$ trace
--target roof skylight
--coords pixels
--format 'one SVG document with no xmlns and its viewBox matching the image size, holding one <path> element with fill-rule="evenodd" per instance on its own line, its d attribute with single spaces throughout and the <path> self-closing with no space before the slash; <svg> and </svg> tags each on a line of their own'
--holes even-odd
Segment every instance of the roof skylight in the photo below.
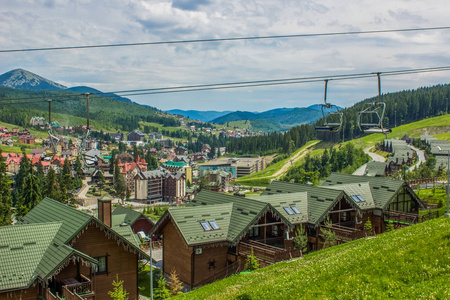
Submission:
<svg viewBox="0 0 450 300">
<path fill-rule="evenodd" d="M 218 230 L 219 228 L 219 227 L 215 221 L 209 221 L 209 223 L 213 229 L 214 230 Z"/>
<path fill-rule="evenodd" d="M 290 207 L 284 207 L 284 209 L 288 215 L 293 215 L 294 214 Z"/>
<path fill-rule="evenodd" d="M 201 224 L 203 228 L 205 231 L 209 231 L 212 230 L 212 229 L 208 222 L 201 222 Z"/>
<path fill-rule="evenodd" d="M 300 212 L 296 206 L 291 206 L 291 208 L 296 214 L 300 214 Z"/>
</svg>

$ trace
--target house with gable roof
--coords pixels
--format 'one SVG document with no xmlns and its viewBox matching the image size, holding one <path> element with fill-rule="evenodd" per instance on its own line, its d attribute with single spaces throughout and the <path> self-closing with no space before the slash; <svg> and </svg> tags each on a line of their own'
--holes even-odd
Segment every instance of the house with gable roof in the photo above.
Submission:
<svg viewBox="0 0 450 300">
<path fill-rule="evenodd" d="M 173 208 L 168 210 L 155 225 L 151 233 L 163 239 L 163 272 L 168 273 L 175 269 L 183 282 L 192 287 L 200 286 L 230 275 L 242 269 L 251 250 L 262 265 L 267 265 L 299 255 L 299 250 L 295 249 L 293 241 L 297 228 L 301 225 L 305 227 L 308 240 L 308 250 L 313 251 L 323 248 L 325 223 L 327 219 L 332 221 L 332 229 L 337 235 L 337 244 L 346 242 L 366 236 L 364 225 L 367 220 L 371 220 L 374 233 L 380 233 L 384 231 L 388 222 L 401 227 L 422 221 L 417 211 L 425 206 L 405 182 L 386 178 L 358 176 L 333 173 L 321 186 L 315 186 L 277 181 L 272 182 L 260 197 L 242 198 L 203 190 L 184 208 Z"/>
<path fill-rule="evenodd" d="M 116 273 L 124 283 L 124 288 L 129 294 L 129 299 L 139 299 L 138 280 L 138 261 L 142 259 L 149 261 L 148 255 L 139 249 L 139 240 L 129 225 L 125 224 L 116 225 L 112 223 L 111 204 L 111 199 L 104 197 L 98 199 L 98 218 L 92 216 L 49 198 L 45 198 L 24 217 L 21 224 L 0 227 L 0 272 L 2 276 L 0 283 L 0 299 L 43 299 L 50 300 L 63 298 L 68 299 L 109 299 L 108 293 L 112 288 L 112 283 L 116 278 Z"/>
<path fill-rule="evenodd" d="M 137 234 L 139 231 L 143 231 L 147 236 L 153 227 L 155 222 L 147 217 L 142 213 L 134 210 L 130 208 L 122 206 L 117 206 L 112 213 L 112 222 L 113 226 L 119 226 L 122 224 L 126 224 L 132 227 L 133 232 Z"/>
<path fill-rule="evenodd" d="M 293 192 L 287 194 L 275 193 L 252 198 L 244 198 L 203 190 L 184 208 L 174 209 L 168 209 L 150 232 L 157 237 L 161 236 L 163 243 L 163 272 L 168 273 L 174 268 L 183 282 L 192 287 L 199 286 L 229 275 L 244 268 L 246 259 L 253 249 L 255 255 L 262 265 L 267 265 L 299 255 L 299 251 L 294 248 L 292 239 L 295 235 L 295 229 L 301 224 L 311 227 L 311 232 L 315 234 L 309 238 L 309 244 L 310 250 L 315 250 L 319 240 L 315 235 L 330 211 L 340 209 L 347 209 L 356 215 L 358 209 L 348 198 L 344 192 L 320 187 L 311 187 L 307 191 Z"/>
<path fill-rule="evenodd" d="M 380 177 L 372 177 L 332 173 L 323 183 L 321 187 L 338 189 L 346 191 L 355 202 L 362 209 L 363 215 L 360 221 L 362 221 L 361 227 L 365 221 L 370 218 L 375 233 L 381 233 L 385 231 L 386 223 L 394 223 L 394 225 L 399 226 L 415 224 L 427 218 L 427 215 L 422 216 L 418 214 L 420 209 L 426 209 L 426 205 L 422 201 L 405 181 L 395 179 Z M 362 187 L 366 187 L 361 199 L 356 196 L 362 194 Z M 362 207 L 369 201 L 373 201 L 373 205 Z M 351 190 L 347 190 L 347 186 L 352 186 L 358 187 Z"/>
</svg>

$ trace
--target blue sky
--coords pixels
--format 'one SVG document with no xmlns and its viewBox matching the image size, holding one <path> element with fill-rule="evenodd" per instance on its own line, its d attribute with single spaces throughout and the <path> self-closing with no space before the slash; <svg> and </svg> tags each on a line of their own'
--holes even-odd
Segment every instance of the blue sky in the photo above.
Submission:
<svg viewBox="0 0 450 300">
<path fill-rule="evenodd" d="M 421 0 L 338 1 L 280 0 L 255 1 L 249 0 L 176 0 L 172 1 L 110 0 L 16 0 L 3 2 L 0 6 L 0 49 L 12 49 L 179 40 L 274 35 L 449 26 L 450 6 L 447 1 Z M 105 91 L 110 91 L 201 84 L 259 80 L 434 67 L 449 65 L 450 30 L 443 31 L 331 37 L 316 37 L 267 40 L 148 46 L 122 48 L 94 49 L 0 54 L 0 74 L 16 68 L 22 68 L 67 86 L 87 85 Z M 321 102 L 323 98 L 323 82 L 305 84 L 129 97 L 134 101 L 162 109 L 227 110 L 261 111 L 281 107 L 302 107 Z M 340 106 L 347 106 L 377 93 L 376 78 L 358 80 L 329 82 L 328 100 Z M 382 78 L 382 92 L 390 92 L 449 82 L 449 71 Z"/>
</svg>

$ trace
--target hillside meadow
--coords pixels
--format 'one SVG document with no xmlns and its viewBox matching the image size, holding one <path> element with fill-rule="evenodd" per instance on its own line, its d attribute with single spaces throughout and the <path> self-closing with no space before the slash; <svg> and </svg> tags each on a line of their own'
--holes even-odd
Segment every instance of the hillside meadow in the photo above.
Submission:
<svg viewBox="0 0 450 300">
<path fill-rule="evenodd" d="M 450 292 L 449 282 L 450 278 L 450 219 L 442 218 L 381 234 L 375 237 L 365 238 L 305 255 L 303 259 L 282 262 L 247 274 L 235 275 L 180 296 L 176 299 L 334 299 L 448 299 Z"/>
</svg>

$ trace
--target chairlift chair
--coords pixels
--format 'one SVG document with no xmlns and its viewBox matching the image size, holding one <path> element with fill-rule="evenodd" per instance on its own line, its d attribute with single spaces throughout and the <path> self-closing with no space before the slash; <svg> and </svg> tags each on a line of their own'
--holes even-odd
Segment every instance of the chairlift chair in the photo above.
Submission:
<svg viewBox="0 0 450 300">
<path fill-rule="evenodd" d="M 55 155 L 57 151 L 57 146 L 60 140 L 60 138 L 52 134 L 51 127 L 50 127 L 50 128 L 48 132 L 51 144 L 51 148 L 52 148 L 53 155 Z M 52 125 L 50 123 L 50 126 Z"/>
<path fill-rule="evenodd" d="M 324 104 L 320 104 L 322 115 L 324 120 L 322 126 L 316 126 L 314 130 L 320 131 L 333 132 L 337 132 L 341 129 L 343 121 L 343 112 L 339 110 L 339 108 L 335 105 L 328 103 L 326 99 L 327 97 L 327 90 L 328 80 L 325 81 Z M 327 112 L 326 113 L 325 109 L 332 110 Z"/>
<path fill-rule="evenodd" d="M 359 114 L 358 119 L 358 126 L 363 133 L 377 133 L 388 134 L 393 131 L 389 128 L 384 128 L 382 122 L 384 116 L 385 110 L 385 106 L 386 106 L 384 102 L 374 102 L 368 106 L 358 113 Z M 372 122 L 366 121 L 364 116 L 371 116 L 375 119 Z M 379 111 L 381 113 L 381 117 L 380 115 Z"/>
<path fill-rule="evenodd" d="M 78 154 L 81 159 L 82 164 L 83 164 L 82 168 L 86 169 L 87 168 L 96 167 L 98 163 L 98 159 L 96 157 L 94 158 L 90 158 L 92 157 L 87 158 L 82 152 L 86 150 L 86 143 L 90 133 L 89 118 L 89 93 L 85 93 L 86 99 L 86 115 L 87 123 L 86 132 L 80 137 L 79 135 L 78 139 L 79 143 L 78 148 Z"/>
<path fill-rule="evenodd" d="M 381 101 L 382 97 L 381 96 L 381 86 L 380 73 L 376 73 L 378 80 L 378 101 L 371 103 L 358 113 L 358 117 L 357 124 L 360 129 L 364 133 L 381 133 L 387 135 L 393 131 L 389 128 L 383 128 L 383 120 L 385 112 L 386 107 L 385 103 Z M 374 121 L 370 122 L 368 121 L 364 122 L 364 116 L 373 116 L 371 117 L 378 121 Z"/>
</svg>

